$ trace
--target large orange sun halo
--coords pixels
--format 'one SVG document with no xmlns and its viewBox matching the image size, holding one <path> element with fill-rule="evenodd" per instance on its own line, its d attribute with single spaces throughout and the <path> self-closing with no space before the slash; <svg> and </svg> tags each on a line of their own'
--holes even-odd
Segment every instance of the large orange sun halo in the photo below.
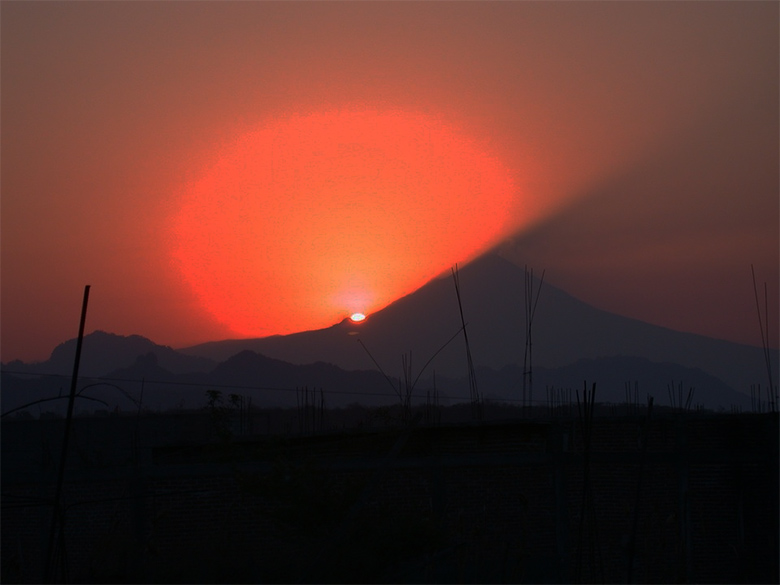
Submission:
<svg viewBox="0 0 780 585">
<path fill-rule="evenodd" d="M 273 119 L 224 147 L 198 180 L 186 186 L 173 225 L 175 263 L 203 306 L 240 336 L 264 336 L 326 327 L 349 316 L 352 323 L 364 322 L 365 316 L 410 293 L 457 262 L 470 259 L 497 242 L 510 230 L 516 195 L 511 173 L 492 155 L 452 127 L 428 115 L 399 111 L 378 112 L 346 109 Z"/>
</svg>

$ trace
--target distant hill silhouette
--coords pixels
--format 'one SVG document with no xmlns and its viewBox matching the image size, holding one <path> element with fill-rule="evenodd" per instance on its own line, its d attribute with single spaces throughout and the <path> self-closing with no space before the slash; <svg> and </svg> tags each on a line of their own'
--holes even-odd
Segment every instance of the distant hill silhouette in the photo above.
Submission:
<svg viewBox="0 0 780 585">
<path fill-rule="evenodd" d="M 641 409 L 645 404 L 648 395 L 653 396 L 656 405 L 677 406 L 686 402 L 689 390 L 693 388 L 691 409 L 698 405 L 714 410 L 736 406 L 748 411 L 751 406 L 751 398 L 736 391 L 720 380 L 698 369 L 685 367 L 678 364 L 652 362 L 644 358 L 620 356 L 606 358 L 586 359 L 558 368 L 535 368 L 533 372 L 533 405 L 546 404 L 551 396 L 569 398 L 576 405 L 577 392 L 582 400 L 585 383 L 589 391 L 596 382 L 596 401 L 608 403 L 623 403 L 626 399 L 626 384 L 630 389 L 628 401 L 637 403 Z M 481 394 L 488 400 L 508 400 L 519 401 L 522 396 L 523 371 L 521 366 L 509 365 L 497 370 L 486 368 L 477 368 L 477 378 Z M 464 395 L 468 395 L 467 379 L 437 379 L 438 384 Z M 679 399 L 677 391 L 682 384 L 683 398 Z M 674 395 L 670 401 L 669 386 L 674 387 Z M 531 387 L 527 386 L 530 401 Z"/>
<path fill-rule="evenodd" d="M 422 397 L 431 386 L 434 372 L 442 400 L 468 398 L 466 360 L 457 302 L 451 277 L 438 278 L 356 325 L 347 320 L 325 329 L 267 338 L 218 341 L 179 350 L 157 344 L 139 335 L 123 336 L 97 331 L 85 336 L 80 371 L 82 378 L 105 378 L 104 382 L 93 380 L 87 394 L 123 408 L 137 408 L 127 396 L 145 396 L 144 401 L 150 408 L 201 407 L 207 387 L 252 394 L 255 405 L 296 406 L 296 388 L 324 388 L 330 405 L 394 403 L 403 353 L 410 359 L 413 379 L 419 377 L 415 391 Z M 652 393 L 659 404 L 668 404 L 667 387 L 671 384 L 697 389 L 693 401 L 709 408 L 750 405 L 750 384 L 759 383 L 766 388 L 763 355 L 759 348 L 674 331 L 598 310 L 545 283 L 541 290 L 534 322 L 534 402 L 544 404 L 546 387 L 582 390 L 583 381 L 598 383 L 598 401 L 619 402 L 625 398 L 625 383 L 639 381 L 639 400 Z M 524 270 L 491 253 L 460 269 L 460 285 L 467 328 L 481 393 L 492 400 L 519 400 L 522 396 L 524 333 Z M 31 364 L 16 362 L 3 365 L 3 411 L 34 400 L 67 392 L 75 351 L 76 339 L 57 345 L 48 361 Z M 61 377 L 32 379 L 18 374 L 56 374 Z M 375 364 L 374 360 L 392 380 L 393 388 Z"/>
<path fill-rule="evenodd" d="M 327 408 L 338 408 L 357 403 L 367 406 L 399 403 L 398 379 L 392 380 L 393 387 L 378 370 L 347 371 L 328 363 L 296 365 L 245 350 L 216 365 L 211 371 L 175 374 L 160 367 L 154 353 L 139 356 L 129 367 L 112 371 L 99 378 L 82 377 L 78 387 L 81 394 L 89 398 L 77 400 L 77 412 L 100 410 L 136 412 L 142 405 L 156 411 L 180 408 L 202 408 L 206 403 L 206 390 L 219 390 L 226 397 L 233 394 L 251 398 L 253 406 L 285 408 L 295 407 L 304 401 L 304 387 L 309 393 L 309 403 L 319 404 L 322 396 Z M 637 403 L 641 407 L 650 393 L 659 405 L 669 405 L 667 386 L 682 383 L 685 395 L 692 386 L 696 390 L 692 404 L 715 410 L 735 406 L 748 410 L 751 405 L 750 398 L 733 390 L 719 380 L 698 370 L 673 364 L 653 363 L 643 358 L 615 357 L 582 361 L 560 368 L 537 368 L 534 373 L 534 405 L 547 404 L 547 388 L 567 391 L 572 404 L 576 404 L 576 391 L 582 396 L 583 382 L 597 383 L 597 402 L 622 403 L 625 399 L 625 383 L 638 383 Z M 68 375 L 33 377 L 2 372 L 3 412 L 45 398 L 68 395 L 69 379 Z M 497 371 L 483 366 L 476 369 L 481 394 L 487 401 L 520 403 L 523 368 L 509 364 Z M 441 405 L 448 405 L 468 401 L 469 392 L 467 379 L 437 376 L 436 387 Z M 423 403 L 433 393 L 432 381 L 420 380 L 414 390 L 413 403 Z M 63 412 L 67 401 L 62 399 L 32 410 Z"/>
<path fill-rule="evenodd" d="M 129 367 L 140 356 L 153 354 L 161 367 L 174 373 L 201 372 L 210 371 L 217 362 L 206 357 L 191 355 L 177 351 L 168 346 L 159 345 L 148 339 L 139 335 L 122 336 L 102 331 L 96 331 L 84 337 L 79 369 L 80 376 L 103 376 L 117 369 Z M 17 361 L 5 365 L 8 369 L 33 373 L 58 374 L 68 374 L 72 372 L 76 349 L 76 339 L 71 339 L 60 344 L 53 350 L 48 360 L 29 364 Z"/>
</svg>

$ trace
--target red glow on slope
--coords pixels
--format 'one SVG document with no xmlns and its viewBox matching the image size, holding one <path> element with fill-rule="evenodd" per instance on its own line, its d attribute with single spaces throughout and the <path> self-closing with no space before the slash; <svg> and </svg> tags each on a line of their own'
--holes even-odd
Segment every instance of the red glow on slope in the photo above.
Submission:
<svg viewBox="0 0 780 585">
<path fill-rule="evenodd" d="M 263 336 L 326 327 L 354 313 L 369 314 L 412 292 L 456 263 L 468 260 L 494 244 L 509 230 L 516 192 L 510 173 L 494 158 L 452 128 L 428 116 L 407 112 L 334 111 L 277 119 L 230 144 L 200 180 L 188 187 L 174 222 L 174 255 L 183 275 L 205 307 L 240 335 Z"/>
</svg>

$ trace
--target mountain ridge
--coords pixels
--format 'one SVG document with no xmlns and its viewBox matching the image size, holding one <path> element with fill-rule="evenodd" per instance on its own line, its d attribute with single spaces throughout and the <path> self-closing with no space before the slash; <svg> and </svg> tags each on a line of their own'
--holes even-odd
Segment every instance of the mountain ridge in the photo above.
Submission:
<svg viewBox="0 0 780 585">
<path fill-rule="evenodd" d="M 98 331 L 85 335 L 80 372 L 81 377 L 115 375 L 158 380 L 167 376 L 188 383 L 213 380 L 212 371 L 235 355 L 247 350 L 296 367 L 327 363 L 345 371 L 382 371 L 394 379 L 401 378 L 401 355 L 406 356 L 414 377 L 429 385 L 434 372 L 440 379 L 461 380 L 466 378 L 466 359 L 457 300 L 451 279 L 439 277 L 357 324 L 347 319 L 323 329 L 254 339 L 216 341 L 176 350 L 137 335 L 124 336 Z M 660 327 L 597 309 L 545 282 L 540 291 L 533 331 L 534 367 L 536 371 L 561 369 L 583 360 L 598 360 L 606 367 L 609 358 L 634 356 L 658 364 L 675 364 L 713 377 L 744 396 L 749 396 L 752 383 L 763 383 L 766 373 L 762 349 Z M 524 270 L 504 259 L 490 253 L 459 269 L 459 280 L 471 350 L 476 366 L 497 372 L 507 366 L 522 367 L 525 339 L 523 306 Z M 72 368 L 76 339 L 57 345 L 48 361 L 31 364 L 15 362 L 2 365 L 5 372 L 69 375 Z M 423 372 L 421 368 L 435 355 Z M 534 291 L 540 282 L 534 279 Z M 304 378 L 291 376 L 303 383 Z"/>
<path fill-rule="evenodd" d="M 123 335 L 97 330 L 84 336 L 79 372 L 82 376 L 101 376 L 112 370 L 130 366 L 138 356 L 154 353 L 160 365 L 174 373 L 183 373 L 191 371 L 207 371 L 217 363 L 206 357 L 189 355 L 167 346 L 158 344 L 147 338 L 137 334 Z M 64 374 L 72 371 L 76 348 L 77 339 L 72 338 L 57 345 L 52 351 L 48 359 L 40 362 L 27 363 L 17 360 L 4 364 L 3 367 L 26 373 L 51 374 Z"/>
<path fill-rule="evenodd" d="M 142 406 L 159 411 L 175 409 L 197 409 L 204 407 L 206 391 L 214 390 L 251 399 L 253 405 L 266 408 L 295 408 L 307 395 L 309 403 L 322 401 L 327 408 L 341 408 L 357 403 L 367 407 L 398 403 L 401 398 L 401 379 L 389 379 L 376 369 L 347 371 L 325 361 L 303 365 L 292 364 L 245 350 L 216 365 L 210 372 L 172 373 L 161 367 L 154 353 L 139 356 L 131 366 L 110 372 L 99 378 L 80 376 L 79 396 L 92 402 L 79 401 L 77 411 L 82 413 L 101 408 L 117 411 L 141 411 Z M 613 357 L 597 359 L 585 359 L 561 368 L 535 368 L 533 398 L 529 386 L 528 404 L 539 406 L 549 404 L 553 396 L 565 396 L 572 405 L 585 383 L 598 385 L 597 402 L 614 404 L 626 402 L 628 385 L 629 402 L 642 404 L 648 394 L 654 396 L 658 405 L 672 405 L 667 398 L 668 388 L 680 386 L 687 393 L 691 388 L 695 393 L 692 405 L 712 409 L 734 408 L 751 409 L 751 399 L 704 372 L 676 364 L 656 363 L 637 357 Z M 51 401 L 55 397 L 66 398 L 69 376 L 25 376 L 3 370 L 2 375 L 3 413 L 40 400 Z M 523 370 L 516 365 L 508 365 L 498 370 L 480 366 L 475 369 L 481 395 L 485 401 L 522 404 Z M 419 404 L 436 395 L 438 404 L 447 405 L 469 401 L 469 384 L 466 377 L 456 378 L 437 376 L 436 381 L 419 379 L 412 393 L 412 403 Z M 59 400 L 55 408 L 49 401 L 47 410 L 63 412 L 66 400 Z"/>
<path fill-rule="evenodd" d="M 564 366 L 583 358 L 594 359 L 619 355 L 644 357 L 655 362 L 669 362 L 704 370 L 746 395 L 753 383 L 764 383 L 766 368 L 761 348 L 669 329 L 598 309 L 545 282 L 540 291 L 533 327 L 534 365 L 552 368 Z M 178 349 L 183 353 L 219 360 L 245 348 L 294 363 L 304 363 L 319 360 L 328 361 L 347 369 L 371 368 L 373 360 L 367 355 L 366 348 L 384 369 L 398 370 L 401 355 L 411 352 L 420 364 L 436 353 L 447 340 L 460 329 L 458 304 L 451 279 L 437 278 L 367 318 L 365 322 L 357 325 L 346 319 L 327 328 L 284 336 L 210 342 Z M 471 350 L 475 364 L 498 369 L 506 364 L 522 364 L 525 344 L 524 301 L 524 270 L 495 254 L 486 254 L 459 270 L 460 287 Z M 430 368 L 447 375 L 464 373 L 465 349 L 461 335 L 438 355 Z M 777 351 L 772 368 L 777 372 Z M 533 279 L 534 290 L 538 288 L 539 279 Z"/>
</svg>

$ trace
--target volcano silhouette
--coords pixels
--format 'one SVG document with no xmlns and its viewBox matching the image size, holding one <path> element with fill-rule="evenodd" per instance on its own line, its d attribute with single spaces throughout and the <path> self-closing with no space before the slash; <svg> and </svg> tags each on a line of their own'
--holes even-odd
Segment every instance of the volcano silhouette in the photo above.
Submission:
<svg viewBox="0 0 780 585">
<path fill-rule="evenodd" d="M 426 380 L 435 372 L 444 376 L 463 377 L 467 373 L 465 346 L 462 334 L 458 303 L 452 276 L 446 273 L 357 324 L 347 319 L 328 328 L 283 336 L 211 342 L 179 350 L 184 353 L 222 361 L 243 350 L 251 350 L 273 358 L 296 364 L 328 362 L 347 370 L 362 370 L 376 367 L 374 363 L 395 376 L 400 371 L 401 355 L 411 353 L 413 375 L 417 376 L 430 359 L 421 379 Z M 700 369 L 720 379 L 738 391 L 748 393 L 750 384 L 764 380 L 765 366 L 760 348 L 677 331 L 599 310 L 545 282 L 539 290 L 539 280 L 534 277 L 534 291 L 540 290 L 532 329 L 533 367 L 560 368 L 579 360 L 623 356 L 638 356 L 657 362 L 667 362 Z M 476 365 L 499 369 L 507 365 L 523 365 L 526 338 L 524 269 L 490 252 L 460 269 L 459 278 L 462 303 L 473 360 Z"/>
</svg>

